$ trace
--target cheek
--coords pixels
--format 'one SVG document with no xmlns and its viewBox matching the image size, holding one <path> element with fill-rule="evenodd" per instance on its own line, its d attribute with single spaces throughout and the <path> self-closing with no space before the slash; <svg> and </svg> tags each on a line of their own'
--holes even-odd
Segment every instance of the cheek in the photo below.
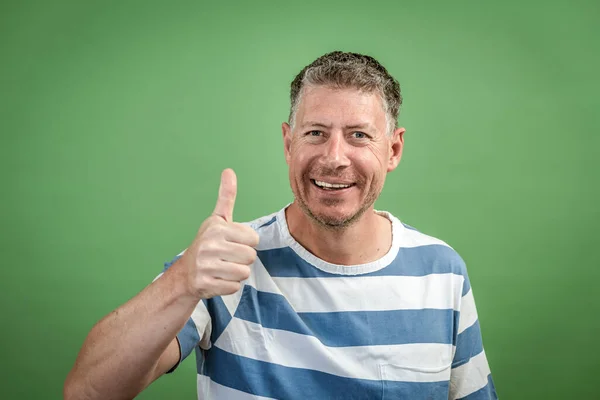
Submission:
<svg viewBox="0 0 600 400">
<path fill-rule="evenodd" d="M 383 183 L 387 170 L 387 160 L 384 156 L 381 151 L 370 151 L 364 153 L 359 157 L 355 158 L 353 163 L 355 172 L 360 178 L 362 180 L 363 187 L 367 190 L 377 190 Z"/>
<path fill-rule="evenodd" d="M 303 192 L 304 191 L 303 186 L 303 177 L 306 173 L 304 161 L 300 158 L 296 156 L 292 160 L 289 167 L 289 178 L 293 185 L 299 190 Z"/>
<path fill-rule="evenodd" d="M 305 172 L 304 170 L 308 164 L 308 159 L 303 153 L 297 152 L 295 153 L 294 153 L 291 159 L 290 167 L 295 171 L 295 174 L 301 174 Z"/>
<path fill-rule="evenodd" d="M 387 166 L 387 164 L 389 156 L 389 148 L 385 145 L 383 143 L 379 143 L 377 146 L 373 146 L 372 151 L 371 151 L 374 157 L 378 161 L 381 166 Z"/>
<path fill-rule="evenodd" d="M 376 174 L 381 173 L 386 174 L 389 162 L 389 153 L 387 148 L 374 148 L 371 153 L 372 157 L 370 161 L 373 169 L 378 171 L 374 171 Z"/>
<path fill-rule="evenodd" d="M 354 164 L 356 168 L 369 174 L 370 175 L 374 174 L 378 174 L 380 170 L 384 170 L 387 166 L 387 160 L 384 153 L 377 149 L 371 150 L 370 148 L 368 152 L 363 152 L 354 159 Z"/>
</svg>

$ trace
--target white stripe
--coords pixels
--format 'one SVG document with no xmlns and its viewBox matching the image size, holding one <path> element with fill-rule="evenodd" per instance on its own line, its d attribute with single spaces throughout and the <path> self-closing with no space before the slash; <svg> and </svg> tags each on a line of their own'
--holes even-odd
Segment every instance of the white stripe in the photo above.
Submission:
<svg viewBox="0 0 600 400">
<path fill-rule="evenodd" d="M 382 278 L 378 276 L 318 278 L 277 277 L 271 279 L 278 288 L 278 292 L 282 292 L 296 312 L 328 312 L 361 311 L 409 310 L 430 309 L 451 309 L 458 310 L 464 276 L 448 273 L 446 274 L 432 274 L 424 276 L 390 276 Z M 256 289 L 262 291 L 273 291 L 273 285 L 261 285 L 262 281 L 257 283 Z"/>
<path fill-rule="evenodd" d="M 477 321 L 478 317 L 473 295 L 471 288 L 466 295 L 462 297 L 460 309 L 460 317 L 459 321 L 458 334 L 462 333 L 465 330 L 471 326 Z"/>
<path fill-rule="evenodd" d="M 254 395 L 235 389 L 224 386 L 212 381 L 209 377 L 199 374 L 197 376 L 197 390 L 199 400 L 227 399 L 228 400 L 272 400 L 270 398 Z"/>
<path fill-rule="evenodd" d="M 440 245 L 450 247 L 448 244 L 441 240 L 409 228 L 404 227 L 396 218 L 390 215 L 390 217 L 396 220 L 401 227 L 394 232 L 399 235 L 399 246 L 402 248 L 410 248 L 431 245 Z"/>
<path fill-rule="evenodd" d="M 245 285 L 241 284 L 240 290 L 230 295 L 221 296 L 221 298 L 230 314 L 232 316 L 234 315 L 241 298 L 243 291 L 243 286 Z"/>
<path fill-rule="evenodd" d="M 197 332 L 200 339 L 199 343 L 202 349 L 208 350 L 210 347 L 210 337 L 212 330 L 212 324 L 211 320 L 210 315 L 206 307 L 201 300 L 196 306 L 192 313 L 191 317 L 196 327 Z"/>
<path fill-rule="evenodd" d="M 261 228 L 258 232 L 260 236 L 260 240 L 258 246 L 255 247 L 257 251 L 274 249 L 281 248 L 289 246 L 291 241 L 291 237 L 286 236 L 282 234 L 279 218 L 284 215 L 281 211 L 271 216 L 276 216 L 278 219 L 273 223 L 268 226 Z"/>
<path fill-rule="evenodd" d="M 249 222 L 245 222 L 244 224 L 249 226 L 255 230 L 261 229 L 265 229 L 268 227 L 265 227 L 261 228 L 261 226 L 268 222 L 272 219 L 277 215 L 279 211 L 277 211 L 269 215 L 264 216 Z"/>
<path fill-rule="evenodd" d="M 289 367 L 315 370 L 343 377 L 376 380 L 381 380 L 384 370 L 386 379 L 409 382 L 426 382 L 445 381 L 449 379 L 453 348 L 452 344 L 413 344 L 366 346 L 332 347 L 325 346 L 315 337 L 282 330 L 264 328 L 260 325 L 233 317 L 223 333 L 214 345 L 225 351 L 244 357 Z"/>
<path fill-rule="evenodd" d="M 456 368 L 452 369 L 450 383 L 450 398 L 455 399 L 464 397 L 486 386 L 488 382 L 488 377 L 490 370 L 484 350 L 482 352 L 472 358 L 466 363 Z"/>
<path fill-rule="evenodd" d="M 251 275 L 244 283 L 248 284 L 258 290 L 271 293 L 282 295 L 282 293 L 275 283 L 273 279 L 267 271 L 263 264 L 261 260 L 257 257 L 251 268 Z"/>
</svg>

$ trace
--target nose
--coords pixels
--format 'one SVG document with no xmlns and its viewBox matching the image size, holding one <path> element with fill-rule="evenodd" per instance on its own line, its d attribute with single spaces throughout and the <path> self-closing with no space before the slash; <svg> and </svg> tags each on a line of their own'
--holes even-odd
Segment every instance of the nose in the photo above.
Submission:
<svg viewBox="0 0 600 400">
<path fill-rule="evenodd" d="M 343 137 L 343 133 L 333 133 L 324 144 L 323 162 L 328 168 L 335 169 L 342 167 L 346 167 L 350 165 L 350 160 L 348 157 L 348 151 L 347 144 Z"/>
</svg>

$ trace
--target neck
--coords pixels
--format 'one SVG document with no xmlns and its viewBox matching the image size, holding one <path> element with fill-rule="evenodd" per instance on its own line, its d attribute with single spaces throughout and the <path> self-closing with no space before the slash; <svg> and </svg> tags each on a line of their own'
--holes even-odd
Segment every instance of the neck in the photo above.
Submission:
<svg viewBox="0 0 600 400">
<path fill-rule="evenodd" d="M 377 260 L 387 253 L 391 246 L 392 239 L 391 226 L 391 221 L 384 217 L 375 213 L 372 208 L 368 210 L 356 221 L 351 225 L 338 230 L 330 229 L 322 226 L 304 213 L 294 201 L 285 211 L 288 228 L 290 233 L 294 239 L 310 252 L 321 259 L 330 263 L 342 265 L 354 265 L 367 263 Z"/>
</svg>

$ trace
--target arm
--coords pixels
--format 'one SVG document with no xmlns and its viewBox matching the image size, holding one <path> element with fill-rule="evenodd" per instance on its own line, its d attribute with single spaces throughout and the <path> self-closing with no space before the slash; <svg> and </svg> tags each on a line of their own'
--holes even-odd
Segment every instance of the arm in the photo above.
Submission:
<svg viewBox="0 0 600 400">
<path fill-rule="evenodd" d="M 483 346 L 480 328 L 473 294 L 467 276 L 465 280 L 464 294 L 461 300 L 458 334 L 456 341 L 456 349 L 452 365 L 449 399 L 494 400 L 498 399 L 493 383 L 490 370 Z"/>
<path fill-rule="evenodd" d="M 85 341 L 73 368 L 68 375 L 64 387 L 65 400 L 131 399 L 156 379 L 178 363 L 180 355 L 180 348 L 176 338 L 194 311 L 201 313 L 196 319 L 208 323 L 208 314 L 201 300 L 237 292 L 250 274 L 250 266 L 257 257 L 254 248 L 259 242 L 258 234 L 251 228 L 231 221 L 236 193 L 236 180 L 234 172 L 226 169 L 222 175 L 218 201 L 212 216 L 204 221 L 194 241 L 177 261 L 159 278 L 132 299 L 104 318 L 94 326 Z M 204 326 L 200 326 L 196 328 L 201 339 Z"/>
<path fill-rule="evenodd" d="M 85 341 L 73 368 L 66 379 L 64 390 L 64 399 L 132 399 L 152 382 L 179 362 L 179 346 L 175 337 L 190 316 L 198 300 L 186 294 L 177 282 L 177 271 L 174 267 L 146 288 L 135 297 L 105 317 L 93 327 Z"/>
</svg>

